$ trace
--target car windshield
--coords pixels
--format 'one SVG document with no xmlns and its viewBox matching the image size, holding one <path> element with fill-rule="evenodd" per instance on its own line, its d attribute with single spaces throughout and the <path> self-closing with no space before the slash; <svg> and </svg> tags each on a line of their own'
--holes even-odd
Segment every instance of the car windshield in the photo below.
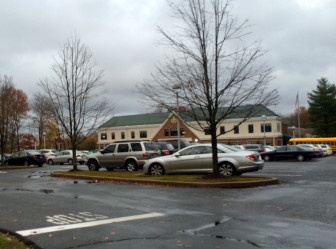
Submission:
<svg viewBox="0 0 336 249">
<path fill-rule="evenodd" d="M 33 155 L 37 155 L 42 154 L 40 152 L 36 151 L 27 151 L 29 154 Z"/>
</svg>

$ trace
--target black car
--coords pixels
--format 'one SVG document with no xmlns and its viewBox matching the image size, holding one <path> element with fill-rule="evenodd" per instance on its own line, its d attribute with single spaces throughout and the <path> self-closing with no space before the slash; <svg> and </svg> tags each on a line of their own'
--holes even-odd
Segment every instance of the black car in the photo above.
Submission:
<svg viewBox="0 0 336 249">
<path fill-rule="evenodd" d="M 171 143 L 165 142 L 154 142 L 159 148 L 161 152 L 161 156 L 168 155 L 172 154 L 177 151 Z"/>
<path fill-rule="evenodd" d="M 264 152 L 260 153 L 261 157 L 266 161 L 278 160 L 293 159 L 297 159 L 298 161 L 311 160 L 312 158 L 316 158 L 321 156 L 321 152 L 320 151 L 308 149 L 304 147 L 297 145 L 290 145 L 288 146 L 284 146 L 277 148 L 273 151 Z"/>
<path fill-rule="evenodd" d="M 5 160 L 5 165 L 27 165 L 25 166 L 32 165 L 38 165 L 40 168 L 46 161 L 46 160 L 43 155 L 39 152 L 34 150 L 23 150 L 25 151 L 20 151 L 16 152 L 10 157 L 6 159 Z"/>
</svg>

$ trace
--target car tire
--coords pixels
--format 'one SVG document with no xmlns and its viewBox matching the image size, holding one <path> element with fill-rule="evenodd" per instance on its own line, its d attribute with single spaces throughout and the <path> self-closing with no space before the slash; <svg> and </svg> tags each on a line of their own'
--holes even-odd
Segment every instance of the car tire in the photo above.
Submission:
<svg viewBox="0 0 336 249">
<path fill-rule="evenodd" d="M 49 165 L 54 165 L 54 161 L 51 159 L 49 159 L 48 162 Z"/>
<path fill-rule="evenodd" d="M 152 175 L 156 176 L 160 176 L 165 174 L 165 170 L 163 166 L 159 164 L 155 163 L 156 164 L 151 165 L 149 169 L 149 174 Z"/>
<path fill-rule="evenodd" d="M 305 160 L 305 156 L 303 155 L 298 155 L 297 158 L 297 160 L 301 162 Z"/>
<path fill-rule="evenodd" d="M 87 164 L 90 171 L 99 171 L 99 167 L 100 168 L 97 162 L 93 160 L 88 161 L 88 164 Z"/>
<path fill-rule="evenodd" d="M 138 170 L 138 166 L 136 162 L 133 160 L 127 160 L 125 164 L 126 170 L 132 172 L 132 171 L 136 171 Z"/>
<path fill-rule="evenodd" d="M 234 167 L 231 163 L 227 162 L 224 162 L 219 165 L 219 171 L 220 175 L 226 176 L 228 177 L 232 176 L 235 172 L 235 168 Z"/>
<path fill-rule="evenodd" d="M 73 160 L 72 159 L 68 159 L 68 164 L 71 165 L 73 164 Z"/>
<path fill-rule="evenodd" d="M 271 156 L 267 155 L 265 155 L 264 158 L 265 161 L 272 161 L 272 160 Z"/>
</svg>

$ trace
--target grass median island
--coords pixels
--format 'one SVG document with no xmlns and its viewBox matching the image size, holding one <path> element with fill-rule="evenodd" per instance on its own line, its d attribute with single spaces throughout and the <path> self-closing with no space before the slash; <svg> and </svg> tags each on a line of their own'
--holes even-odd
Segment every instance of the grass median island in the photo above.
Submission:
<svg viewBox="0 0 336 249">
<path fill-rule="evenodd" d="M 92 179 L 103 180 L 108 180 L 108 178 L 119 180 L 143 181 L 158 182 L 166 183 L 164 182 L 189 183 L 211 184 L 218 183 L 240 183 L 257 182 L 274 179 L 275 178 L 267 177 L 241 176 L 225 177 L 208 177 L 208 175 L 172 175 L 154 176 L 146 175 L 142 172 L 129 172 L 125 171 L 121 172 L 97 171 L 77 171 L 73 172 L 65 171 L 62 172 L 58 171 L 52 173 L 53 176 L 74 177 L 80 177 Z"/>
<path fill-rule="evenodd" d="M 5 234 L 0 232 L 0 249 L 27 249 L 32 248 L 26 245 L 21 241 L 14 237 L 8 234 Z"/>
</svg>

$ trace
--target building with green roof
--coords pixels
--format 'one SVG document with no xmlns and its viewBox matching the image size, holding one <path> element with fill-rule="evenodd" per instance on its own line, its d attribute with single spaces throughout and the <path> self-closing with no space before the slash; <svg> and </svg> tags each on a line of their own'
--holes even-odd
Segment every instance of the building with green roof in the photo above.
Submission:
<svg viewBox="0 0 336 249">
<path fill-rule="evenodd" d="M 179 111 L 177 115 L 175 112 L 152 113 L 122 116 L 115 116 L 103 124 L 98 129 L 98 143 L 101 149 L 110 143 L 117 141 L 136 140 L 147 140 L 156 141 L 172 139 L 177 139 L 177 125 L 179 122 L 180 130 L 180 137 L 194 143 L 199 143 L 210 142 L 210 136 L 201 130 L 197 122 L 189 115 L 188 111 Z M 240 107 L 236 112 L 232 113 L 222 122 L 218 128 L 218 141 L 230 144 L 240 144 L 263 143 L 271 145 L 282 145 L 282 126 L 280 117 L 270 109 L 264 106 L 257 106 L 247 120 L 238 126 L 238 125 L 246 115 L 244 113 L 247 107 Z M 203 117 L 200 111 L 199 117 Z M 225 111 L 223 108 L 218 111 Z"/>
</svg>

